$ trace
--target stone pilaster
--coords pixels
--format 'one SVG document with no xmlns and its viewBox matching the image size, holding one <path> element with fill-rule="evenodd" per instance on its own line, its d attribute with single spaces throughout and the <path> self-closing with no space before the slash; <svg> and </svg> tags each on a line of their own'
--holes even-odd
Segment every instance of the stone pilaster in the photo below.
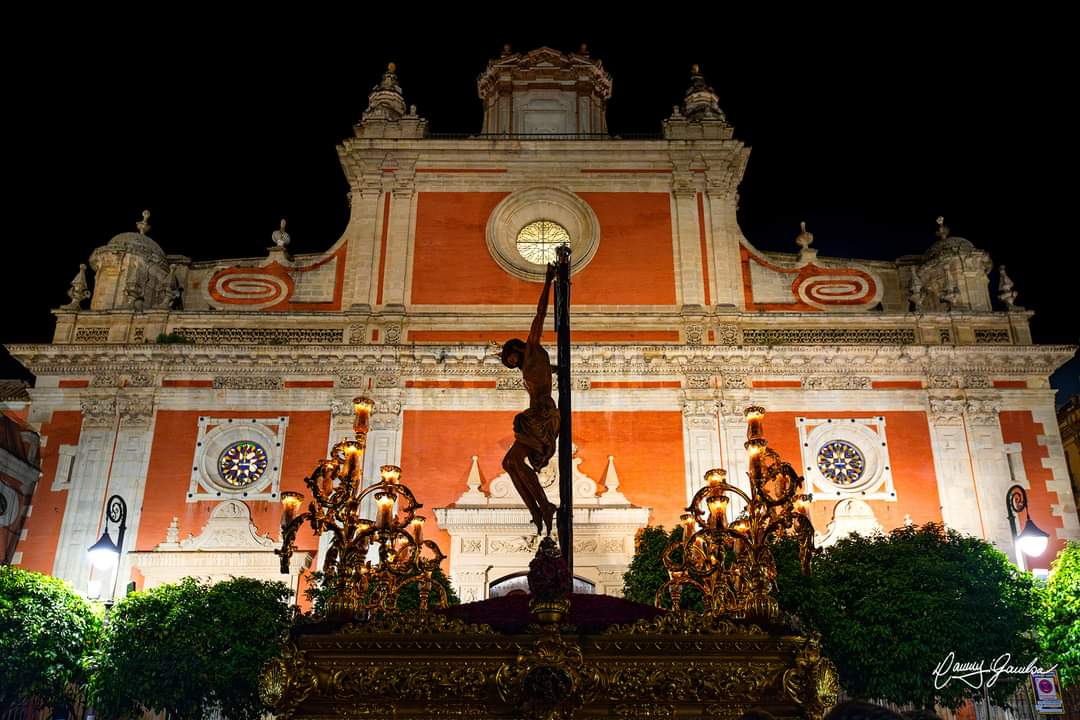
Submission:
<svg viewBox="0 0 1080 720">
<path fill-rule="evenodd" d="M 972 461 L 965 428 L 965 398 L 957 392 L 931 392 L 929 398 L 928 417 L 942 519 L 946 525 L 963 533 L 983 537 L 985 533 L 983 515 L 976 495 Z"/>
<path fill-rule="evenodd" d="M 686 391 L 683 400 L 683 423 L 684 445 L 686 449 L 686 489 L 687 503 L 704 484 L 704 475 L 708 470 L 721 466 L 720 438 L 718 422 L 719 402 L 711 397 L 711 391 Z"/>
</svg>

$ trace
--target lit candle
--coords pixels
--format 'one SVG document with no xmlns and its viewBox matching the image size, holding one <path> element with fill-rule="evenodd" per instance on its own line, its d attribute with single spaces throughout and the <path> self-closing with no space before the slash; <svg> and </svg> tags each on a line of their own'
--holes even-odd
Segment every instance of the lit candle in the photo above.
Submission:
<svg viewBox="0 0 1080 720">
<path fill-rule="evenodd" d="M 745 444 L 749 457 L 749 464 L 750 474 L 753 479 L 757 479 L 762 477 L 764 473 L 764 457 L 767 446 L 767 441 L 763 438 L 757 437 L 747 441 Z"/>
<path fill-rule="evenodd" d="M 368 398 L 362 397 L 357 397 L 353 399 L 354 409 L 354 431 L 357 436 L 367 435 L 369 428 L 370 418 L 374 405 L 373 401 Z"/>
<path fill-rule="evenodd" d="M 319 477 L 318 486 L 323 497 L 329 497 L 333 490 L 334 474 L 334 464 L 330 461 L 325 460 L 320 462 L 319 471 L 320 475 Z"/>
<path fill-rule="evenodd" d="M 418 545 L 423 542 L 422 534 L 422 530 L 425 520 L 425 518 L 421 516 L 417 516 L 412 520 L 411 524 L 413 532 L 413 537 Z"/>
<path fill-rule="evenodd" d="M 797 495 L 794 505 L 795 510 L 809 516 L 810 504 L 813 498 L 812 494 Z"/>
<path fill-rule="evenodd" d="M 683 533 L 682 537 L 685 542 L 693 533 L 694 523 L 695 525 L 694 519 L 691 513 L 687 512 L 680 515 L 680 523 L 683 529 Z"/>
<path fill-rule="evenodd" d="M 281 501 L 283 509 L 282 520 L 282 527 L 286 526 L 293 521 L 304 499 L 303 494 L 291 491 L 281 492 Z"/>
<path fill-rule="evenodd" d="M 375 522 L 375 527 L 379 529 L 385 529 L 391 525 L 391 519 L 394 502 L 394 497 L 390 495 L 383 495 L 377 499 L 377 512 Z"/>
<path fill-rule="evenodd" d="M 721 483 L 726 482 L 726 470 L 718 468 L 712 469 L 706 472 L 705 477 L 706 482 L 711 486 L 716 487 L 720 485 Z"/>
<path fill-rule="evenodd" d="M 708 500 L 709 518 L 709 524 L 712 529 L 722 528 L 726 521 L 726 513 L 728 502 L 727 496 L 722 495 L 712 497 Z"/>
<path fill-rule="evenodd" d="M 763 422 L 765 414 L 765 408 L 758 406 L 750 406 L 745 409 L 745 415 L 748 423 L 747 434 L 747 439 L 753 439 L 762 437 L 763 433 Z"/>
<path fill-rule="evenodd" d="M 400 467 L 393 465 L 382 465 L 380 471 L 383 483 L 391 485 L 396 483 L 400 477 L 401 473 Z"/>
</svg>

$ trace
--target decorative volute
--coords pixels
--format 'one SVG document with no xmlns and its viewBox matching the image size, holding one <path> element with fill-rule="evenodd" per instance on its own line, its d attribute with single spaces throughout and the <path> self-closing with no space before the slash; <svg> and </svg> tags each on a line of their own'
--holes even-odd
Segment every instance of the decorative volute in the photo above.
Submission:
<svg viewBox="0 0 1080 720">
<path fill-rule="evenodd" d="M 483 102 L 485 112 L 482 133 L 487 134 L 607 134 L 606 104 L 611 95 L 612 78 L 602 67 L 601 61 L 592 59 L 583 44 L 577 53 L 563 53 L 548 47 L 543 47 L 524 54 L 512 52 L 507 45 L 500 58 L 490 61 L 478 80 L 478 93 Z"/>
<path fill-rule="evenodd" d="M 427 121 L 418 117 L 415 106 L 407 107 L 398 80 L 395 63 L 389 63 L 379 83 L 373 88 L 368 97 L 368 106 L 362 115 L 361 122 L 353 129 L 358 137 L 423 138 L 427 131 Z"/>
<path fill-rule="evenodd" d="M 119 233 L 105 245 L 96 249 L 90 256 L 90 265 L 95 274 L 94 290 L 91 302 L 91 310 L 130 309 L 137 311 L 159 307 L 166 303 L 170 290 L 167 280 L 169 276 L 169 263 L 161 247 L 148 236 L 150 212 L 144 210 L 140 221 L 136 224 L 137 232 Z"/>
<path fill-rule="evenodd" d="M 667 139 L 729 139 L 733 137 L 733 129 L 719 105 L 719 98 L 716 92 L 706 81 L 699 67 L 696 63 L 691 69 L 690 86 L 686 92 L 683 107 L 674 106 L 672 116 L 663 122 L 664 136 Z"/>
<path fill-rule="evenodd" d="M 988 252 L 977 249 L 968 239 L 952 236 L 942 217 L 938 217 L 937 241 L 931 246 L 923 257 L 923 263 L 912 269 L 918 274 L 918 285 L 911 289 L 912 301 L 917 309 L 929 312 L 952 311 L 972 311 L 987 312 L 992 310 L 988 286 L 989 282 L 988 274 L 992 267 Z M 921 302 L 914 297 L 917 293 L 921 296 Z"/>
</svg>

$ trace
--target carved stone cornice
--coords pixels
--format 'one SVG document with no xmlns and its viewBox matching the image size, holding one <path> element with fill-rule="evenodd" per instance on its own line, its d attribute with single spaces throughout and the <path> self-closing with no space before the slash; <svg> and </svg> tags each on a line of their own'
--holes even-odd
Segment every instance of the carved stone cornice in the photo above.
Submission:
<svg viewBox="0 0 1080 720">
<path fill-rule="evenodd" d="M 819 376 L 812 376 L 802 379 L 802 386 L 807 389 L 822 390 L 859 390 L 871 388 L 871 378 L 866 376 L 843 375 Z"/>
<path fill-rule="evenodd" d="M 214 376 L 213 381 L 213 389 L 254 390 L 277 390 L 282 388 L 282 377 L 275 375 L 230 375 Z"/>
<path fill-rule="evenodd" d="M 929 411 L 928 415 L 931 422 L 937 425 L 957 425 L 962 424 L 966 403 L 963 397 L 958 395 L 929 397 Z"/>
<path fill-rule="evenodd" d="M 930 388 L 960 388 L 961 378 L 1049 375 L 1074 355 L 1074 346 L 783 346 L 779 347 L 699 345 L 586 345 L 573 348 L 574 374 L 594 379 L 624 376 L 665 376 L 722 375 L 724 388 L 738 387 L 749 377 L 760 376 L 800 378 L 846 374 L 858 377 L 927 376 Z M 438 377 L 493 378 L 504 387 L 511 376 L 485 346 L 334 346 L 266 346 L 210 345 L 160 346 L 110 344 L 106 345 L 9 345 L 8 350 L 36 375 L 98 375 L 112 371 L 132 373 L 184 372 L 221 377 L 225 387 L 269 389 L 281 380 L 268 380 L 267 367 L 289 367 L 292 374 L 337 375 L 343 380 L 358 381 L 373 368 L 377 387 L 400 387 L 402 379 Z"/>
</svg>

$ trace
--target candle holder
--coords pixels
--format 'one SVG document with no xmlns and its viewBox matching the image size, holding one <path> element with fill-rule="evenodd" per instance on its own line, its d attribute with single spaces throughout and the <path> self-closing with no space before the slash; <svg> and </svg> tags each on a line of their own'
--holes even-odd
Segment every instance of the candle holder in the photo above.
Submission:
<svg viewBox="0 0 1080 720">
<path fill-rule="evenodd" d="M 675 610 L 680 610 L 680 600 L 687 586 L 695 587 L 702 592 L 706 613 L 762 622 L 774 620 L 779 612 L 775 596 L 776 566 L 770 545 L 787 534 L 799 540 L 802 574 L 809 575 L 814 531 L 807 513 L 812 496 L 802 492 L 804 479 L 768 445 L 764 432 L 765 410 L 757 405 L 745 409 L 748 425 L 745 446 L 749 457 L 749 493 L 727 482 L 727 472 L 722 469 L 709 470 L 705 475 L 706 484 L 695 495 L 680 520 L 683 536 L 664 549 L 663 560 L 669 578 L 656 594 L 656 605 L 661 606 L 666 595 Z M 746 505 L 738 517 L 729 522 L 726 516 L 732 495 L 742 499 Z"/>
<path fill-rule="evenodd" d="M 363 464 L 373 402 L 366 398 L 355 398 L 354 439 L 335 444 L 328 458 L 320 461 L 305 483 L 314 498 L 305 512 L 299 513 L 305 496 L 296 492 L 282 492 L 282 547 L 274 552 L 281 557 L 281 571 L 286 574 L 299 529 L 307 523 L 315 535 L 330 533 L 331 537 L 323 565 L 324 581 L 334 592 L 327 604 L 327 616 L 336 619 L 369 619 L 396 608 L 401 591 L 412 583 L 419 585 L 421 610 L 428 610 L 430 592 L 435 590 L 439 607 L 446 607 L 448 599 L 445 589 L 431 578 L 445 556 L 435 542 L 423 539 L 421 528 L 424 519 L 415 513 L 422 506 L 401 479 L 401 468 L 390 465 L 381 467 L 381 480 L 364 488 L 363 483 Z M 361 509 L 369 496 L 377 504 L 375 519 L 362 518 Z M 373 564 L 368 558 L 371 545 L 378 546 L 378 560 Z"/>
</svg>

